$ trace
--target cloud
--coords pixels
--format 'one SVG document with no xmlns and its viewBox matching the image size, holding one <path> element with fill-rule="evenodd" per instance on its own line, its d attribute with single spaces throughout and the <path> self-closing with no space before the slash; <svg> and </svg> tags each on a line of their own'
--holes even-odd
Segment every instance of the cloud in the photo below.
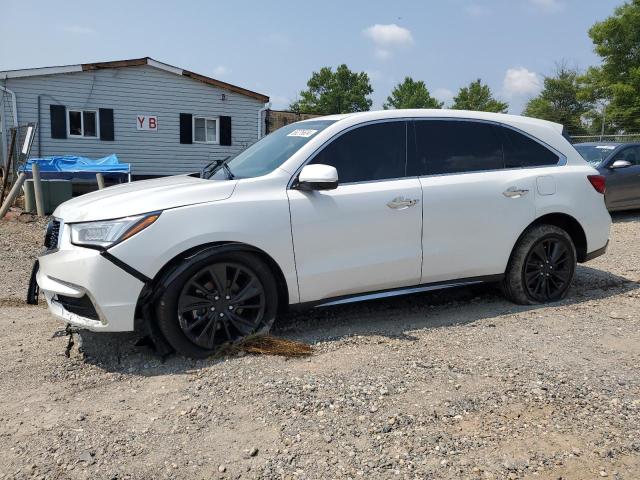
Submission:
<svg viewBox="0 0 640 480">
<path fill-rule="evenodd" d="M 95 33 L 95 30 L 93 28 L 84 26 L 76 25 L 69 25 L 67 26 L 62 26 L 61 29 L 63 32 L 79 35 L 86 35 Z"/>
<path fill-rule="evenodd" d="M 452 100 L 454 96 L 454 92 L 452 90 L 445 88 L 438 88 L 433 91 L 433 97 L 434 97 L 440 101 L 447 103 L 451 101 Z"/>
<path fill-rule="evenodd" d="M 223 65 L 218 65 L 213 71 L 213 75 L 216 76 L 225 76 L 231 73 L 231 69 Z"/>
<path fill-rule="evenodd" d="M 414 41 L 410 30 L 399 26 L 395 24 L 375 24 L 363 30 L 363 34 L 373 42 L 375 46 L 375 56 L 380 59 L 386 59 L 390 57 L 396 49 L 402 48 L 412 45 Z"/>
<path fill-rule="evenodd" d="M 490 11 L 487 7 L 477 4 L 469 4 L 464 8 L 464 12 L 469 16 L 478 17 L 484 16 L 490 13 Z"/>
<path fill-rule="evenodd" d="M 538 94 L 542 87 L 542 83 L 538 74 L 530 71 L 524 67 L 515 67 L 507 70 L 503 82 L 503 93 L 510 98 L 521 96 Z"/>
<path fill-rule="evenodd" d="M 544 12 L 551 13 L 556 12 L 561 10 L 565 7 L 564 3 L 559 0 L 528 0 L 529 4 L 536 9 Z"/>
</svg>

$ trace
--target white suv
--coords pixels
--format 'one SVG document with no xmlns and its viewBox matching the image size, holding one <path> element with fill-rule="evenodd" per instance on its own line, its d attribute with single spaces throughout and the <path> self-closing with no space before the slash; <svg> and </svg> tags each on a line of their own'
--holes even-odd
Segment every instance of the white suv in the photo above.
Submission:
<svg viewBox="0 0 640 480">
<path fill-rule="evenodd" d="M 229 161 L 220 161 L 200 178 L 185 175 L 131 183 L 84 195 L 62 204 L 55 212 L 46 237 L 47 250 L 39 259 L 37 282 L 55 315 L 73 325 L 96 331 L 147 330 L 158 343 L 165 340 L 177 351 L 196 358 L 211 354 L 220 345 L 270 328 L 280 311 L 291 305 L 319 306 L 487 281 L 501 282 L 508 298 L 523 305 L 563 299 L 574 277 L 576 262 L 584 262 L 606 251 L 611 220 L 604 203 L 604 180 L 563 137 L 561 125 L 524 117 L 475 112 L 438 110 L 395 110 L 323 117 L 288 125 L 269 135 Z"/>
</svg>

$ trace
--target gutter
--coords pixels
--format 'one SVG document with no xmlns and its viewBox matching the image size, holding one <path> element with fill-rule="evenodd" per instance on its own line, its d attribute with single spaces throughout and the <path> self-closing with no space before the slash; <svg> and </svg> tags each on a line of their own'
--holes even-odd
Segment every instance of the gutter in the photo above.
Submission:
<svg viewBox="0 0 640 480">
<path fill-rule="evenodd" d="M 258 140 L 262 138 L 262 116 L 263 112 L 269 110 L 271 106 L 271 102 L 268 102 L 264 104 L 264 105 L 258 112 L 257 134 L 257 136 Z"/>
</svg>

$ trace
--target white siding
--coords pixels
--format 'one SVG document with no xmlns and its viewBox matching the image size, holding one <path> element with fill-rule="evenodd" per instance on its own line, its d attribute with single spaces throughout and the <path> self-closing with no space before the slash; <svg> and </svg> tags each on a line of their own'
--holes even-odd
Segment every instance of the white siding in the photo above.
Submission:
<svg viewBox="0 0 640 480">
<path fill-rule="evenodd" d="M 19 123 L 37 121 L 37 99 L 40 94 L 40 136 L 42 143 L 39 150 L 37 138 L 33 145 L 32 156 L 66 155 L 76 155 L 98 158 L 116 152 L 121 162 L 132 163 L 132 173 L 140 175 L 165 175 L 198 171 L 208 162 L 238 153 L 257 140 L 258 112 L 264 105 L 259 100 L 148 66 L 138 66 L 44 76 L 8 79 L 2 83 L 17 94 Z M 50 104 L 64 105 L 68 108 L 110 108 L 114 110 L 115 142 L 84 138 L 51 139 Z M 232 120 L 232 146 L 179 143 L 179 113 L 213 117 L 221 115 L 230 116 Z M 139 131 L 135 128 L 137 114 L 158 116 L 158 132 Z M 7 97 L 4 106 L 6 114 L 5 121 L 11 118 Z M 223 102 L 222 93 L 227 97 Z"/>
</svg>

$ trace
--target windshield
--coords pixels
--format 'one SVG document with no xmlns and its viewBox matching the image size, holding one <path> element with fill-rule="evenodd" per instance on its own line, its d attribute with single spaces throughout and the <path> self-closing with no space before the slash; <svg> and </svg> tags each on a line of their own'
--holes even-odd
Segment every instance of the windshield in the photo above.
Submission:
<svg viewBox="0 0 640 480">
<path fill-rule="evenodd" d="M 587 162 L 594 166 L 597 166 L 609 156 L 617 147 L 616 145 L 573 145 L 576 149 L 582 156 Z"/>
<path fill-rule="evenodd" d="M 285 126 L 266 136 L 229 161 L 227 165 L 234 178 L 252 178 L 268 174 L 284 163 L 289 158 L 320 132 L 336 121 L 324 120 L 299 122 Z M 219 170 L 215 178 L 219 177 Z"/>
</svg>

